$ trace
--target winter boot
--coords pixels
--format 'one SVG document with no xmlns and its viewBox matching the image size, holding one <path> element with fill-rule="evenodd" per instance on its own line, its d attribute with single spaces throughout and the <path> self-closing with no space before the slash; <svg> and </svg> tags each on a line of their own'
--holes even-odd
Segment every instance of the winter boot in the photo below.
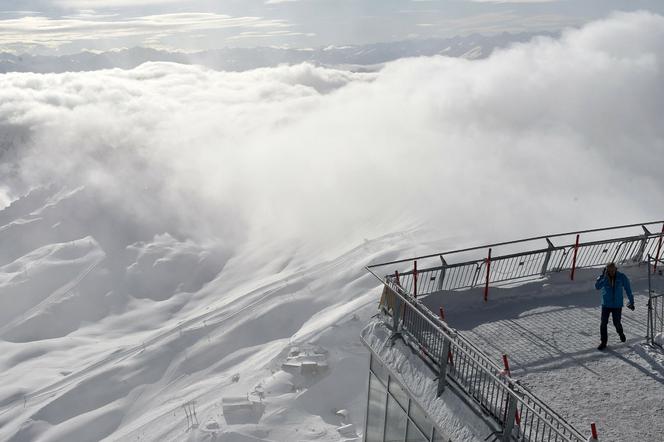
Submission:
<svg viewBox="0 0 664 442">
<path fill-rule="evenodd" d="M 621 332 L 620 334 L 619 332 L 620 341 L 622 342 L 626 342 L 626 338 L 625 334 Z"/>
<path fill-rule="evenodd" d="M 605 349 L 607 346 L 608 345 L 604 342 L 602 342 L 598 345 L 597 349 L 601 351 Z"/>
</svg>

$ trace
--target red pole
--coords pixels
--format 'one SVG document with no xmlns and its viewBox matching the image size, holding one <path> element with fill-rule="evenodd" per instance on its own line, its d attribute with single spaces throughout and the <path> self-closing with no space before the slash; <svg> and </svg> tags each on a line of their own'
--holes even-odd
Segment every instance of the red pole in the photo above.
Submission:
<svg viewBox="0 0 664 442">
<path fill-rule="evenodd" d="M 573 260 L 571 274 L 571 280 L 574 280 L 574 277 L 576 265 L 577 255 L 579 244 L 579 239 L 580 235 L 578 234 L 577 233 L 576 240 L 576 241 L 574 249 Z"/>
<path fill-rule="evenodd" d="M 413 281 L 414 286 L 413 290 L 414 294 L 414 297 L 417 298 L 417 261 L 414 261 L 413 278 L 414 278 Z"/>
<path fill-rule="evenodd" d="M 660 236 L 659 239 L 657 253 L 655 259 L 654 267 L 653 268 L 653 272 L 655 272 L 657 266 L 657 262 L 659 258 L 662 245 L 662 236 Z M 663 223 L 662 230 L 662 234 L 664 234 L 664 225 Z"/>
<path fill-rule="evenodd" d="M 511 377 L 511 374 L 508 359 L 506 354 L 502 354 L 502 358 L 504 366 L 504 373 L 509 377 Z M 518 426 L 520 426 L 521 421 L 521 417 L 518 408 L 515 413 L 515 421 Z M 507 407 L 505 411 L 505 417 L 507 412 L 507 411 Z M 512 385 L 511 383 L 510 381 L 510 385 Z"/>
<path fill-rule="evenodd" d="M 488 300 L 489 281 L 490 277 L 491 252 L 493 250 L 490 248 L 488 252 L 487 263 L 486 278 L 484 294 L 484 301 L 487 302 Z"/>
<path fill-rule="evenodd" d="M 441 306 L 439 309 L 439 310 L 440 319 L 443 321 L 445 320 L 445 316 L 443 307 Z M 453 362 L 453 358 L 451 348 L 448 352 L 448 361 L 451 365 Z"/>
<path fill-rule="evenodd" d="M 594 440 L 598 440 L 598 435 L 595 422 L 592 422 L 591 425 L 592 439 Z"/>
<path fill-rule="evenodd" d="M 503 354 L 502 356 L 504 367 L 504 369 L 508 377 L 511 377 L 511 374 L 509 366 L 508 359 L 506 354 Z"/>
</svg>

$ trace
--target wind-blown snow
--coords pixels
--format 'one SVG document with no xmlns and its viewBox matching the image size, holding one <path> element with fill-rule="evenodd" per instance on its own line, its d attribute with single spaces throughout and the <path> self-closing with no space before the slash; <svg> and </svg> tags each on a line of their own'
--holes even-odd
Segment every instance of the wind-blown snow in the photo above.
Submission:
<svg viewBox="0 0 664 442">
<path fill-rule="evenodd" d="M 656 343 L 661 346 L 664 347 L 664 333 L 660 333 L 656 335 L 654 339 L 655 343 Z"/>
<path fill-rule="evenodd" d="M 365 238 L 425 223 L 438 229 L 442 217 L 449 232 L 481 231 L 488 213 L 494 221 L 487 238 L 524 231 L 563 230 L 579 225 L 607 224 L 656 217 L 660 195 L 646 191 L 662 184 L 658 164 L 662 162 L 664 130 L 659 120 L 663 106 L 662 72 L 664 17 L 643 13 L 619 15 L 564 34 L 560 40 L 542 38 L 501 51 L 481 62 L 442 57 L 406 59 L 389 64 L 377 74 L 356 74 L 302 64 L 232 74 L 170 63 L 149 63 L 130 71 L 117 70 L 62 74 L 7 74 L 0 77 L 0 121 L 18 140 L 19 169 L 3 174 L 13 196 L 35 182 L 67 181 L 98 186 L 105 197 L 139 217 L 171 217 L 188 235 L 215 236 L 230 242 L 287 238 L 329 246 L 344 237 L 348 247 Z M 597 215 L 608 205 L 622 207 L 600 221 Z M 517 213 L 501 210 L 504 206 L 522 208 Z"/>
<path fill-rule="evenodd" d="M 664 17 L 643 13 L 617 15 L 564 34 L 560 40 L 544 38 L 497 52 L 485 60 L 473 61 L 439 57 L 407 59 L 390 63 L 377 73 L 360 74 L 302 64 L 233 74 L 168 63 L 149 63 L 132 70 L 110 70 L 84 73 L 0 75 L 0 206 L 13 202 L 0 212 L 0 355 L 0 439 L 17 441 L 211 438 L 216 422 L 229 440 L 339 440 L 338 425 L 352 423 L 361 428 L 366 390 L 366 353 L 358 339 L 363 323 L 375 312 L 376 284 L 361 268 L 367 263 L 418 252 L 568 229 L 660 218 L 662 175 L 664 156 L 664 75 Z M 248 395 L 255 400 L 266 384 L 275 387 L 263 396 L 267 406 L 259 424 L 230 428 L 224 424 L 222 398 Z M 287 364 L 291 348 L 309 342 L 327 349 L 327 370 L 304 374 Z M 196 399 L 200 428 L 185 434 L 184 402 Z M 345 422 L 335 412 L 349 410 Z"/>
<path fill-rule="evenodd" d="M 426 365 L 420 357 L 409 345 L 402 341 L 391 342 L 391 331 L 379 320 L 375 320 L 366 327 L 362 332 L 363 339 L 379 357 L 381 362 L 389 367 L 394 377 L 405 386 L 410 396 L 420 404 L 427 412 L 432 420 L 444 433 L 440 439 L 457 440 L 472 442 L 485 440 L 493 431 L 473 410 L 448 388 L 438 397 L 438 384 L 435 373 Z"/>
</svg>

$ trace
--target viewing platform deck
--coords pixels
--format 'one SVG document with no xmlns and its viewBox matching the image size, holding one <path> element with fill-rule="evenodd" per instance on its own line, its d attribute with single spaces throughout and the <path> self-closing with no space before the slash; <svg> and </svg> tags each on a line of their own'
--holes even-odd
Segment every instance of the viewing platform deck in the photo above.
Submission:
<svg viewBox="0 0 664 442">
<path fill-rule="evenodd" d="M 589 422 L 596 422 L 601 440 L 618 442 L 635 440 L 657 442 L 664 439 L 664 353 L 645 344 L 648 283 L 646 265 L 621 269 L 630 277 L 635 296 L 635 312 L 624 308 L 622 321 L 627 342 L 621 343 L 610 320 L 608 349 L 599 352 L 600 294 L 594 287 L 597 270 L 581 270 L 571 282 L 568 274 L 559 274 L 517 287 L 492 289 L 490 301 L 484 305 L 481 288 L 462 293 L 465 298 L 474 298 L 476 302 L 457 302 L 459 293 L 442 292 L 424 297 L 420 300 L 434 312 L 443 306 L 447 323 L 473 342 L 498 364 L 507 353 L 512 376 L 555 410 L 576 429 L 589 429 Z"/>
<path fill-rule="evenodd" d="M 664 335 L 664 262 L 661 258 L 664 239 L 664 221 L 538 237 L 465 249 L 372 265 L 366 268 L 385 284 L 380 304 L 386 326 L 392 331 L 392 339 L 403 338 L 437 374 L 439 396 L 449 388 L 465 401 L 474 403 L 498 428 L 496 440 L 584 442 L 591 434 L 591 423 L 596 423 L 602 441 L 664 441 L 664 356 L 659 339 Z M 623 344 L 609 321 L 609 348 L 598 351 L 601 296 L 593 285 L 603 267 L 613 261 L 632 281 L 636 310 L 623 309 L 623 324 L 627 340 Z"/>
</svg>

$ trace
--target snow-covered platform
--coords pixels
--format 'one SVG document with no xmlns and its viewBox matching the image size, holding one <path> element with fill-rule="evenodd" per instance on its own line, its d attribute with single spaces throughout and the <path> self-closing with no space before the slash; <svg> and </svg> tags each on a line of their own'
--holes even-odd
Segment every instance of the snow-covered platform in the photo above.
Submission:
<svg viewBox="0 0 664 442">
<path fill-rule="evenodd" d="M 365 440 L 370 441 L 382 440 L 387 441 L 402 440 L 405 434 L 408 441 L 449 441 L 480 442 L 492 439 L 499 430 L 472 402 L 466 401 L 451 389 L 447 388 L 439 397 L 437 393 L 438 384 L 437 375 L 403 340 L 393 338 L 392 331 L 388 328 L 381 317 L 368 324 L 362 332 L 362 339 L 371 352 L 369 400 Z M 408 427 L 415 426 L 422 431 L 406 430 L 406 412 L 409 416 Z M 395 401 L 403 407 L 404 413 L 399 413 Z M 393 403 L 389 407 L 384 400 Z"/>
<path fill-rule="evenodd" d="M 601 441 L 663 441 L 664 435 L 664 354 L 645 344 L 648 283 L 646 265 L 621 269 L 631 278 L 636 300 L 636 311 L 623 310 L 623 321 L 627 342 L 622 344 L 609 322 L 609 348 L 602 353 L 596 349 L 599 342 L 600 296 L 593 286 L 598 270 L 578 271 L 573 282 L 568 272 L 553 274 L 545 279 L 511 288 L 491 288 L 488 301 L 484 303 L 482 289 L 435 293 L 419 299 L 437 314 L 443 306 L 448 324 L 458 330 L 499 363 L 503 353 L 508 355 L 513 375 L 579 430 L 589 429 L 590 422 L 597 422 Z"/>
</svg>

